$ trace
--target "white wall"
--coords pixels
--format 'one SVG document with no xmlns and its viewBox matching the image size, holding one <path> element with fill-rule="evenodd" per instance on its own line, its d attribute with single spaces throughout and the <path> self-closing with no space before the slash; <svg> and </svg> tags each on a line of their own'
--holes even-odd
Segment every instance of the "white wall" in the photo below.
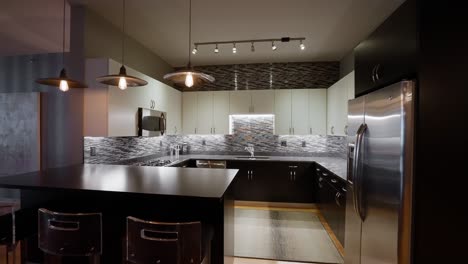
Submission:
<svg viewBox="0 0 468 264">
<path fill-rule="evenodd" d="M 85 66 L 85 80 L 89 87 L 84 90 L 84 136 L 108 136 L 108 89 L 107 85 L 96 82 L 96 77 L 106 75 L 108 74 L 109 70 L 108 71 L 109 60 L 100 58 L 101 59 L 86 59 Z"/>
<path fill-rule="evenodd" d="M 167 85 L 148 76 L 138 72 L 126 66 L 127 74 L 146 80 L 148 85 L 140 87 L 130 87 L 125 90 L 121 90 L 115 86 L 108 89 L 108 136 L 137 136 L 137 111 L 139 107 L 149 108 L 151 99 L 155 101 L 155 110 L 162 111 L 167 113 L 167 134 L 181 133 L 182 93 Z M 118 72 L 121 65 L 113 60 L 109 60 L 109 73 L 114 74 Z"/>
</svg>

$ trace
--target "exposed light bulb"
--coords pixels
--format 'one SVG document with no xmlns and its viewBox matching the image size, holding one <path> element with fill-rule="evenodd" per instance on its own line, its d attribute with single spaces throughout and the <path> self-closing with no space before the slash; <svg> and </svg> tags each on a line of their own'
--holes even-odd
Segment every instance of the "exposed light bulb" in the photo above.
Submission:
<svg viewBox="0 0 468 264">
<path fill-rule="evenodd" d="M 65 80 L 61 80 L 59 85 L 59 89 L 64 92 L 68 91 L 69 90 L 69 86 L 67 81 Z"/>
<path fill-rule="evenodd" d="M 214 51 L 214 53 L 219 53 L 218 45 L 216 44 Z"/>
<path fill-rule="evenodd" d="M 235 55 L 237 52 L 237 50 L 236 45 L 234 42 L 232 51 Z"/>
<path fill-rule="evenodd" d="M 255 52 L 255 49 L 254 44 L 252 41 L 251 48 L 251 52 Z"/>
<path fill-rule="evenodd" d="M 300 42 L 300 46 L 299 44 L 301 50 L 305 50 L 305 46 L 302 42 L 302 39 Z"/>
<path fill-rule="evenodd" d="M 193 86 L 194 82 L 193 77 L 191 72 L 190 72 L 186 75 L 185 84 L 186 86 L 190 88 L 191 87 Z"/>
<path fill-rule="evenodd" d="M 195 54 L 193 55 L 197 54 L 198 50 L 196 45 L 195 48 L 192 50 L 192 54 Z"/>
<path fill-rule="evenodd" d="M 127 87 L 127 82 L 125 77 L 120 77 L 119 81 L 118 86 L 121 90 L 125 90 Z"/>
<path fill-rule="evenodd" d="M 273 43 L 275 42 L 272 42 L 272 50 L 275 51 L 277 50 L 277 46 Z"/>
</svg>

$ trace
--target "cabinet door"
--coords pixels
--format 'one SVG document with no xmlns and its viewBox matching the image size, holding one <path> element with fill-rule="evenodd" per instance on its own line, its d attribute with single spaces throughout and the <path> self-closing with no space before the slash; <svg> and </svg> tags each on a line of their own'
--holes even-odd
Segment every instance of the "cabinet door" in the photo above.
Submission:
<svg viewBox="0 0 468 264">
<path fill-rule="evenodd" d="M 293 163 L 288 165 L 289 172 L 291 179 L 292 187 L 289 192 L 288 198 L 286 202 L 307 203 L 312 203 L 316 202 L 316 197 L 315 193 L 314 180 L 312 168 L 312 165 L 307 163 Z"/>
<path fill-rule="evenodd" d="M 292 105 L 291 104 L 292 110 L 292 122 L 291 120 L 292 126 L 292 135 L 304 135 L 309 134 L 309 110 L 308 89 L 296 89 L 291 91 Z"/>
<path fill-rule="evenodd" d="M 269 167 L 263 162 L 258 162 L 241 161 L 237 162 L 228 162 L 228 168 L 235 168 L 240 170 L 236 177 L 234 188 L 234 197 L 236 200 L 259 201 L 272 201 L 270 194 L 272 193 L 271 187 L 273 186 L 270 180 Z"/>
<path fill-rule="evenodd" d="M 350 100 L 354 99 L 355 97 L 355 71 L 352 71 L 352 72 L 345 76 L 346 80 L 347 94 L 347 99 Z"/>
<path fill-rule="evenodd" d="M 235 178 L 234 185 L 234 198 L 237 200 L 249 200 L 249 195 L 251 191 L 250 188 L 250 176 L 249 169 L 246 163 L 240 162 L 236 162 L 228 161 L 227 168 L 238 169 L 239 171 Z"/>
<path fill-rule="evenodd" d="M 282 135 L 287 135 L 291 133 L 291 90 L 275 90 L 275 134 Z"/>
<path fill-rule="evenodd" d="M 196 92 L 184 92 L 183 94 L 182 92 L 183 113 L 182 117 L 183 119 L 183 126 L 182 124 L 184 134 L 196 134 L 197 132 L 197 117 L 198 109 L 197 111 L 198 106 L 197 97 L 198 97 Z"/>
<path fill-rule="evenodd" d="M 346 217 L 345 219 L 346 211 L 346 192 L 339 190 L 339 195 L 336 199 L 338 203 L 337 222 L 338 229 L 337 230 L 337 237 L 340 242 L 344 247 L 345 233 L 345 227 Z"/>
<path fill-rule="evenodd" d="M 326 135 L 327 133 L 326 129 L 327 125 L 327 89 L 308 89 L 309 107 L 309 129 L 308 133 L 315 135 Z"/>
<path fill-rule="evenodd" d="M 345 135 L 345 131 L 347 120 L 347 88 L 345 84 L 345 80 L 341 79 L 329 88 L 327 92 L 327 135 Z"/>
<path fill-rule="evenodd" d="M 418 41 L 417 5 L 418 1 L 406 1 L 365 40 L 358 45 L 354 50 L 355 54 L 356 88 L 355 92 L 356 96 L 362 95 L 400 80 L 404 78 L 410 78 L 416 74 L 416 60 L 419 46 Z"/>
<path fill-rule="evenodd" d="M 251 106 L 252 100 L 251 96 L 250 91 L 231 91 L 230 94 L 230 114 L 248 114 L 252 111 Z"/>
<path fill-rule="evenodd" d="M 335 135 L 336 129 L 338 112 L 340 111 L 339 107 L 338 98 L 339 84 L 340 86 L 339 80 L 338 82 L 334 84 L 330 87 L 327 90 L 327 135 Z"/>
<path fill-rule="evenodd" d="M 252 92 L 251 90 L 252 102 L 252 112 L 258 114 L 273 114 L 274 112 L 274 91 L 272 90 L 253 90 Z"/>
<path fill-rule="evenodd" d="M 213 92 L 213 130 L 214 134 L 229 134 L 229 91 L 219 91 L 217 92 Z"/>
<path fill-rule="evenodd" d="M 198 115 L 197 130 L 197 134 L 212 134 L 213 130 L 212 122 L 213 120 L 213 92 L 198 92 L 198 101 L 197 105 Z"/>
</svg>

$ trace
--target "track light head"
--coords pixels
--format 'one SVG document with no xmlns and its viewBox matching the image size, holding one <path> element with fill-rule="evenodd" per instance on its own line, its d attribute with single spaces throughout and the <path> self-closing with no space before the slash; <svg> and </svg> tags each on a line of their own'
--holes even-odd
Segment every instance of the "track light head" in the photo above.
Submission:
<svg viewBox="0 0 468 264">
<path fill-rule="evenodd" d="M 214 51 L 214 53 L 217 53 L 215 54 L 219 53 L 218 44 L 216 44 Z"/>
<path fill-rule="evenodd" d="M 236 54 L 237 52 L 236 44 L 234 43 L 233 42 L 233 46 L 232 50 L 233 54 Z"/>
<path fill-rule="evenodd" d="M 302 41 L 301 39 L 300 42 L 300 46 L 299 44 L 300 50 L 305 50 L 305 46 Z"/>
<path fill-rule="evenodd" d="M 273 43 L 275 42 L 272 42 L 272 50 L 275 51 L 277 50 L 277 46 Z"/>
<path fill-rule="evenodd" d="M 192 54 L 195 54 L 193 55 L 197 54 L 198 51 L 197 46 L 196 44 L 193 50 L 192 49 Z"/>
<path fill-rule="evenodd" d="M 255 48 L 254 43 L 253 41 L 251 44 L 251 52 L 255 52 Z"/>
</svg>

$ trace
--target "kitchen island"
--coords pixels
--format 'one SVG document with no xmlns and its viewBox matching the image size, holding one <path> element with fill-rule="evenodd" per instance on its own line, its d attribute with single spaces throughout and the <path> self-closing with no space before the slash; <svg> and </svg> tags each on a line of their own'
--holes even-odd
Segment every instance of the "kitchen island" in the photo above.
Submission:
<svg viewBox="0 0 468 264">
<path fill-rule="evenodd" d="M 234 169 L 207 169 L 156 167 L 137 167 L 133 166 L 85 164 L 71 166 L 0 178 L 0 188 L 20 190 L 21 208 L 31 208 L 48 207 L 52 209 L 59 208 L 70 212 L 99 211 L 103 213 L 103 234 L 104 240 L 103 257 L 103 263 L 120 263 L 123 258 L 122 249 L 122 241 L 125 229 L 125 217 L 130 215 L 156 221 L 201 221 L 212 226 L 214 231 L 211 252 L 212 263 L 232 263 L 234 237 L 233 239 L 234 204 L 230 188 L 238 170 Z"/>
</svg>

